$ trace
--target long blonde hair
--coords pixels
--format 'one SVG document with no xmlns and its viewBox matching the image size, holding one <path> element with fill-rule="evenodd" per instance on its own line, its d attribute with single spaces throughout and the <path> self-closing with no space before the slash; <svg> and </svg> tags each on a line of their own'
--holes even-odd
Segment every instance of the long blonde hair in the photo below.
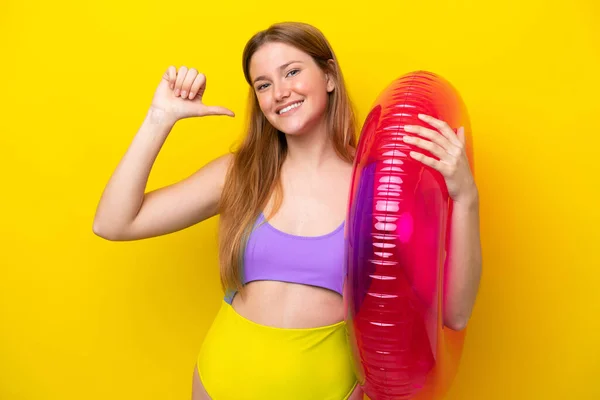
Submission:
<svg viewBox="0 0 600 400">
<path fill-rule="evenodd" d="M 356 124 L 354 110 L 346 89 L 343 76 L 334 53 L 328 41 L 318 29 L 308 24 L 296 22 L 284 22 L 274 24 L 250 38 L 243 51 L 243 71 L 247 82 L 250 86 L 248 101 L 249 111 L 247 133 L 238 150 L 234 152 L 233 160 L 228 171 L 219 206 L 220 221 L 219 232 L 219 252 L 221 284 L 224 290 L 243 291 L 243 256 L 247 239 L 256 219 L 274 194 L 273 215 L 281 204 L 282 196 L 281 182 L 279 178 L 282 165 L 287 153 L 287 144 L 285 135 L 272 126 L 262 112 L 252 86 L 249 70 L 249 64 L 252 56 L 262 45 L 271 42 L 279 42 L 291 45 L 310 55 L 319 66 L 333 77 L 336 87 L 329 95 L 327 110 L 327 128 L 337 154 L 344 160 L 353 161 L 353 150 L 356 146 Z M 327 60 L 334 60 L 333 65 Z"/>
</svg>

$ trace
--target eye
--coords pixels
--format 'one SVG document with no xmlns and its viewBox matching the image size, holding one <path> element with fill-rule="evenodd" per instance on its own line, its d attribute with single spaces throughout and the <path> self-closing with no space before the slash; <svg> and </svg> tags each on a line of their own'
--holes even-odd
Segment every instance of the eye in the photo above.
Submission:
<svg viewBox="0 0 600 400">
<path fill-rule="evenodd" d="M 286 76 L 293 76 L 297 75 L 300 71 L 299 69 L 293 69 L 291 70 L 290 70 Z"/>
<path fill-rule="evenodd" d="M 265 88 L 267 88 L 265 87 L 269 84 L 267 83 L 263 83 L 265 84 L 262 84 L 257 87 L 256 88 L 257 91 L 259 91 Z"/>
</svg>

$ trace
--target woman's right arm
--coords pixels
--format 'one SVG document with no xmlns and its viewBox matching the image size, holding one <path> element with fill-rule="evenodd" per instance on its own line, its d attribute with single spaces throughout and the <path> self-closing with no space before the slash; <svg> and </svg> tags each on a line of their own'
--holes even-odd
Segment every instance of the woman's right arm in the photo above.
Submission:
<svg viewBox="0 0 600 400">
<path fill-rule="evenodd" d="M 200 101 L 205 87 L 205 77 L 194 70 L 183 67 L 177 72 L 174 67 L 170 67 L 161 80 L 151 106 L 138 132 L 106 185 L 99 202 L 93 224 L 93 233 L 106 239 L 116 241 L 135 240 L 158 236 L 183 229 L 216 215 L 219 200 L 227 171 L 232 160 L 232 154 L 226 154 L 209 162 L 192 175 L 174 184 L 146 193 L 146 187 L 151 169 L 164 143 L 177 120 L 185 118 L 209 115 L 235 115 L 231 111 L 222 107 L 205 105 Z"/>
</svg>

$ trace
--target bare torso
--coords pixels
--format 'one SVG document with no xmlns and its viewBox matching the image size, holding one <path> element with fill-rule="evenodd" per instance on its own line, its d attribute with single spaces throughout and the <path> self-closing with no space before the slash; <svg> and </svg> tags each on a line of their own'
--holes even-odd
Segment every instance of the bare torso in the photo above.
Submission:
<svg viewBox="0 0 600 400">
<path fill-rule="evenodd" d="M 293 235 L 304 236 L 319 236 L 332 232 L 342 224 L 346 216 L 352 165 L 341 160 L 336 162 L 327 171 L 312 174 L 306 171 L 289 173 L 285 169 L 281 172 L 284 194 L 283 201 L 277 213 L 268 221 L 274 228 Z M 287 328 L 308 328 L 333 324 L 343 319 L 343 300 L 340 294 L 327 289 L 299 284 L 273 281 L 256 281 L 247 284 L 245 296 L 235 296 L 232 306 L 241 315 L 259 324 Z M 271 204 L 263 211 L 269 217 Z"/>
<path fill-rule="evenodd" d="M 304 285 L 273 281 L 257 281 L 249 283 L 244 297 L 235 296 L 232 306 L 242 316 L 259 324 L 284 328 L 309 328 L 333 324 L 343 319 L 343 307 L 341 295 L 328 290 Z"/>
<path fill-rule="evenodd" d="M 284 200 L 277 212 L 268 222 L 276 229 L 293 235 L 304 236 L 320 236 L 331 232 L 338 228 L 345 219 L 346 215 L 352 169 L 351 164 L 340 161 L 325 172 L 320 172 L 318 176 L 305 172 L 296 173 L 293 177 L 286 175 L 286 170 L 282 171 L 282 178 L 284 194 Z M 244 296 L 236 295 L 232 303 L 233 308 L 242 316 L 258 324 L 283 328 L 308 328 L 331 325 L 344 319 L 343 299 L 340 294 L 327 289 L 299 284 L 274 281 L 255 281 L 247 284 Z M 192 400 L 210 400 L 198 376 L 197 366 L 194 370 Z M 360 387 L 356 388 L 348 400 L 359 400 L 363 398 L 363 393 Z M 265 216 L 270 216 L 270 205 L 264 211 Z"/>
</svg>

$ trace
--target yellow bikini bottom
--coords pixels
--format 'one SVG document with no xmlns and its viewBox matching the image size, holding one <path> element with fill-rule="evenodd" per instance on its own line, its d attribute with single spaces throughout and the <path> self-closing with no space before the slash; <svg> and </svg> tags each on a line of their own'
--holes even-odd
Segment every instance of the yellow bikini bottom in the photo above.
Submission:
<svg viewBox="0 0 600 400">
<path fill-rule="evenodd" d="M 344 321 L 331 325 L 313 328 L 288 329 L 271 327 L 255 323 L 243 317 L 235 311 L 231 305 L 224 301 L 206 336 L 198 356 L 198 368 L 200 379 L 206 391 L 213 400 L 256 400 L 260 399 L 295 400 L 345 400 L 351 395 L 357 383 L 352 363 Z"/>
</svg>

